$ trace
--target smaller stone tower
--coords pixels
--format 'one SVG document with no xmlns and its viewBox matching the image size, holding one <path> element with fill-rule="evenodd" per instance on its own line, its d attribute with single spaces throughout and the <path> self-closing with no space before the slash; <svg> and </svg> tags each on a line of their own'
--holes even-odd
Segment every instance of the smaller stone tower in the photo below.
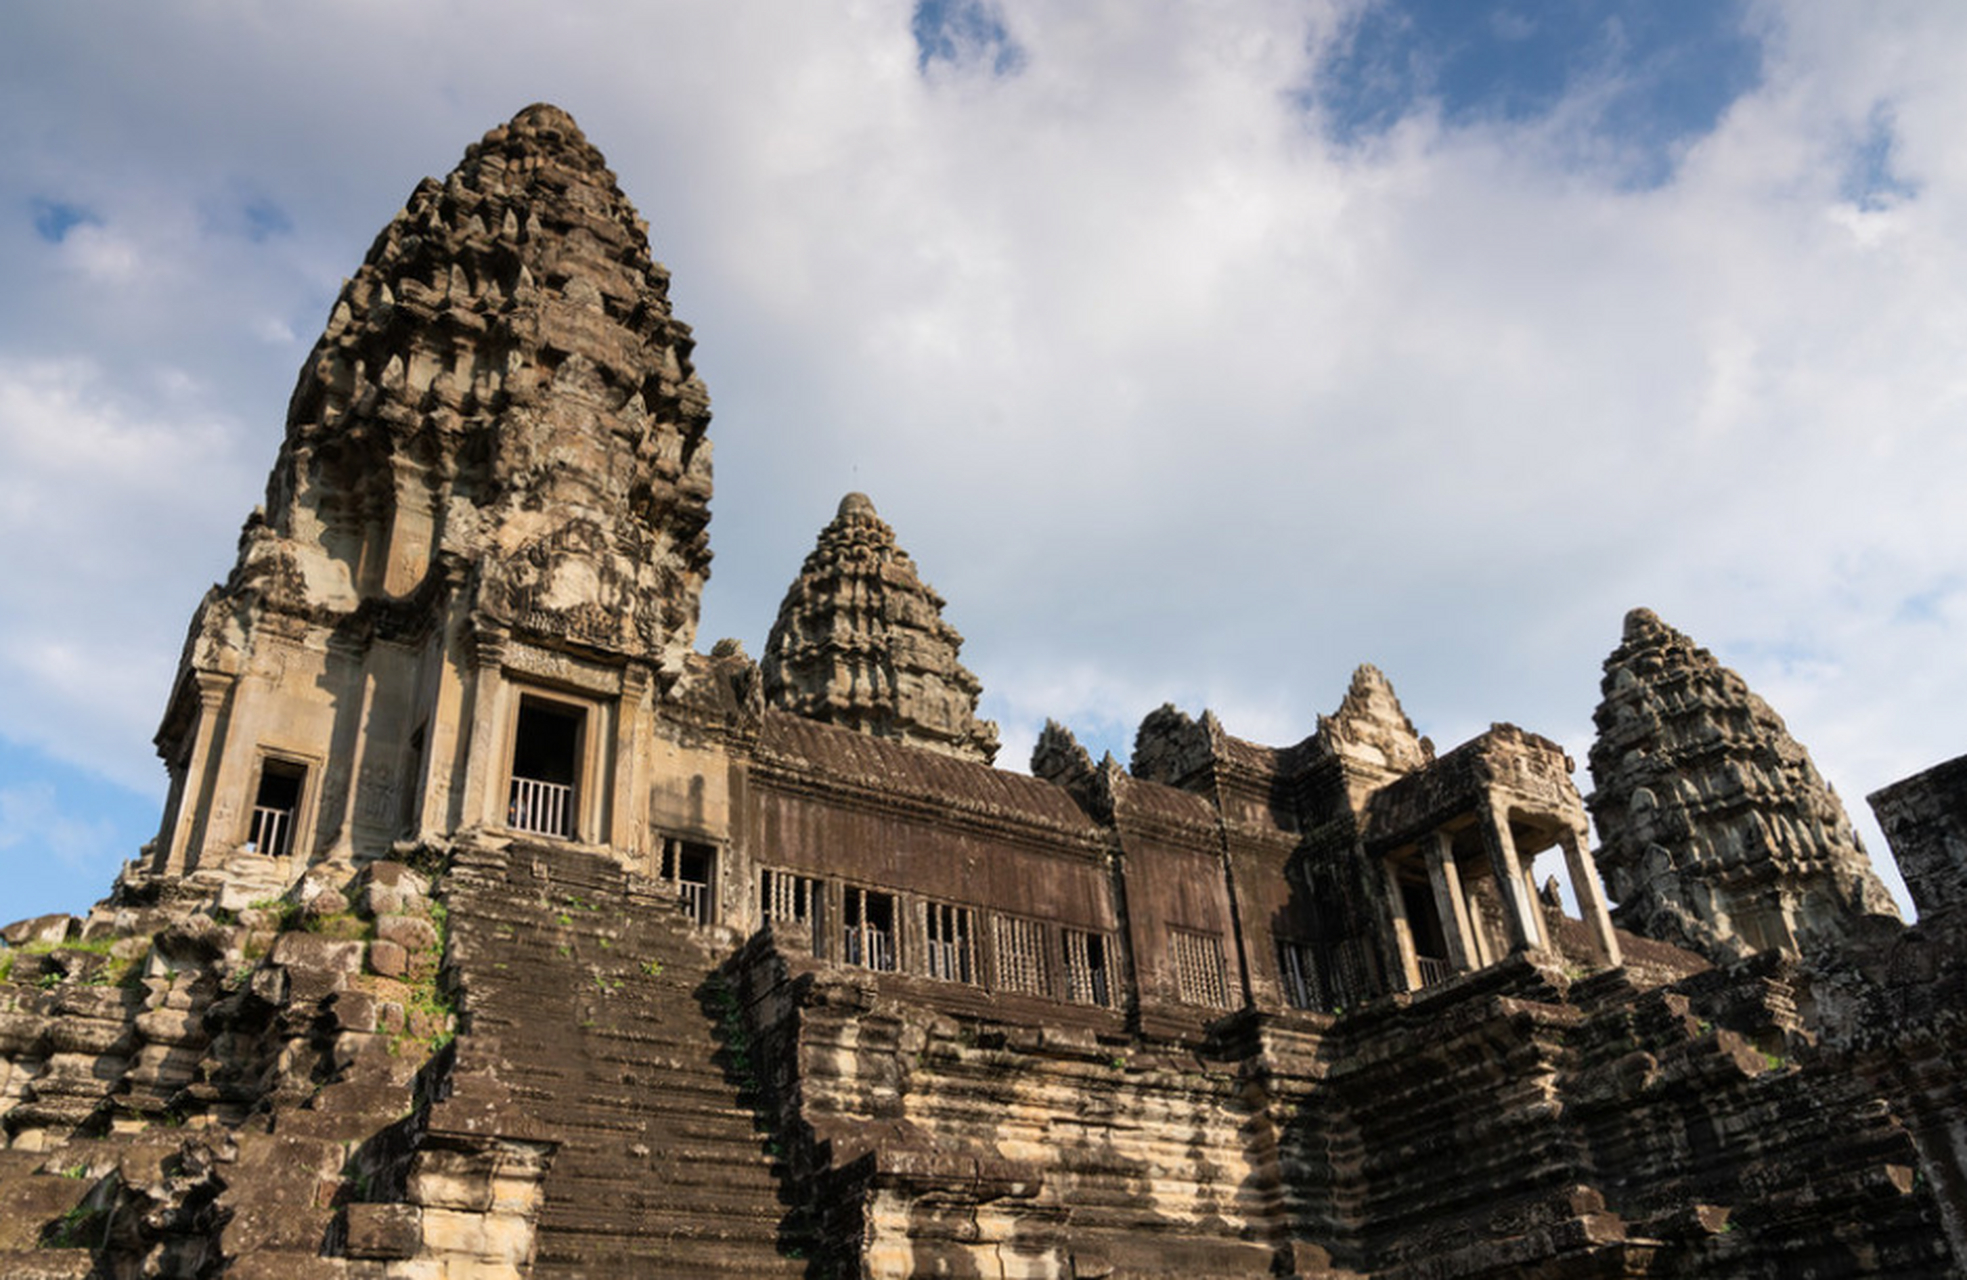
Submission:
<svg viewBox="0 0 1967 1280">
<path fill-rule="evenodd" d="M 848 493 L 787 592 L 767 640 L 762 666 L 766 702 L 798 715 L 875 736 L 902 741 L 962 758 L 991 763 L 998 749 L 997 725 L 975 717 L 981 682 L 957 659 L 963 637 L 941 617 L 945 602 L 924 580 L 865 494 Z"/>
<path fill-rule="evenodd" d="M 1770 948 L 1796 953 L 1808 944 L 1845 938 L 1866 914 L 1898 915 L 1837 798 L 1775 712 L 1735 673 L 1645 608 L 1627 614 L 1621 645 L 1607 658 L 1589 765 L 1596 789 L 1587 800 L 1602 843 L 1598 859 L 1622 925 L 1648 936 L 1691 947 L 1719 961 Z"/>
</svg>

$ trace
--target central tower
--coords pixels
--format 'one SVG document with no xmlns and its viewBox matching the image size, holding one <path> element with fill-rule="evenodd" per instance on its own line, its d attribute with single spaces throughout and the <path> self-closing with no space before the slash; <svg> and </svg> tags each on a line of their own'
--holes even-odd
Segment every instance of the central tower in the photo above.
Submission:
<svg viewBox="0 0 1967 1280">
<path fill-rule="evenodd" d="M 690 332 L 670 312 L 667 271 L 651 258 L 646 229 L 601 157 L 565 111 L 535 104 L 484 136 L 443 183 L 426 178 L 374 243 L 301 371 L 263 509 L 248 519 L 234 572 L 200 604 L 157 742 L 173 781 L 152 869 L 177 874 L 222 864 L 243 851 L 268 879 L 285 879 L 319 857 L 368 857 L 391 844 L 494 822 L 599 843 L 617 826 L 622 801 L 603 746 L 632 720 L 634 705 L 672 680 L 692 646 L 710 557 L 706 535 L 711 481 L 708 396 L 690 365 Z"/>
</svg>

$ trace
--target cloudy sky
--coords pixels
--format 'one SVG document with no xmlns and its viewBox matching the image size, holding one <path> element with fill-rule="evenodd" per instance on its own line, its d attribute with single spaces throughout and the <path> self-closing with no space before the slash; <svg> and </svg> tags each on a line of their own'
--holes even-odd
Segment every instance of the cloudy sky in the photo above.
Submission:
<svg viewBox="0 0 1967 1280">
<path fill-rule="evenodd" d="M 1016 768 L 1047 715 L 1124 759 L 1140 716 L 1164 701 L 1217 711 L 1235 734 L 1279 744 L 1303 737 L 1367 660 L 1387 671 L 1415 722 L 1444 748 L 1505 719 L 1562 740 L 1583 767 L 1601 664 L 1629 607 L 1646 604 L 1711 648 L 1784 713 L 1882 854 L 1863 794 L 1967 748 L 1967 502 L 1967 237 L 1967 5 L 1691 0 L 875 0 L 595 4 L 126 2 L 0 8 L 0 912 L 0 919 L 87 906 L 155 829 L 164 776 L 150 745 L 192 607 L 230 565 L 239 523 L 261 495 L 294 376 L 339 286 L 421 176 L 446 172 L 475 137 L 537 99 L 572 111 L 647 219 L 716 406 L 715 559 L 701 641 L 732 634 L 758 653 L 780 594 L 844 491 L 866 490 L 949 604 Z"/>
</svg>

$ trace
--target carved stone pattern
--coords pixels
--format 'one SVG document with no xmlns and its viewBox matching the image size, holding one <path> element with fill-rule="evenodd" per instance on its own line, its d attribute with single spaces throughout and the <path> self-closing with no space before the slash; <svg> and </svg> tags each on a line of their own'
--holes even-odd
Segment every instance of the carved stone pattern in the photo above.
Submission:
<svg viewBox="0 0 1967 1280">
<path fill-rule="evenodd" d="M 555 107 L 534 106 L 485 135 L 444 182 L 426 179 L 381 234 L 335 304 L 326 330 L 302 370 L 290 407 L 287 437 L 269 485 L 266 517 L 249 522 L 230 593 L 255 589 L 297 611 L 334 612 L 368 596 L 406 594 L 446 556 L 478 564 L 482 608 L 537 632 L 639 653 L 689 647 L 710 555 L 705 531 L 711 482 L 707 394 L 690 367 L 690 331 L 670 314 L 666 270 L 651 259 L 644 225 L 573 120 Z"/>
<path fill-rule="evenodd" d="M 912 560 L 863 494 L 848 494 L 805 561 L 798 579 L 788 589 L 768 638 L 762 664 L 766 702 L 796 714 L 879 737 L 900 740 L 962 758 L 991 763 L 998 748 L 997 726 L 975 716 L 981 683 L 957 658 L 963 637 L 942 618 L 943 599 L 920 578 Z"/>
<path fill-rule="evenodd" d="M 1628 614 L 1622 643 L 1606 660 L 1590 767 L 1596 789 L 1588 801 L 1600 839 L 1599 866 L 1626 927 L 1700 950 L 1718 961 L 1771 946 L 1787 950 L 1846 937 L 1866 914 L 1898 915 L 1890 897 L 1876 875 L 1839 801 L 1776 713 L 1734 673 L 1647 609 Z"/>
</svg>

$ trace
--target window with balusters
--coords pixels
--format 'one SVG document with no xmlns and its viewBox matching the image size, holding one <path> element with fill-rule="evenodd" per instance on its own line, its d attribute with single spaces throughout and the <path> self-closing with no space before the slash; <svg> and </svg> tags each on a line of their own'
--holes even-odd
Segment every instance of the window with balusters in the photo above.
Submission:
<svg viewBox="0 0 1967 1280">
<path fill-rule="evenodd" d="M 1045 941 L 1046 927 L 1041 921 L 1002 915 L 993 918 L 993 937 L 996 965 L 996 988 L 1003 991 L 1037 995 L 1050 995 Z"/>
<path fill-rule="evenodd" d="M 1218 935 L 1178 929 L 1172 932 L 1172 948 L 1179 996 L 1184 1002 L 1216 1008 L 1227 1008 L 1230 1004 L 1221 940 Z"/>
<path fill-rule="evenodd" d="M 928 977 L 968 983 L 977 981 L 973 918 L 970 908 L 939 902 L 923 902 L 924 926 L 924 945 L 923 968 Z"/>
</svg>

